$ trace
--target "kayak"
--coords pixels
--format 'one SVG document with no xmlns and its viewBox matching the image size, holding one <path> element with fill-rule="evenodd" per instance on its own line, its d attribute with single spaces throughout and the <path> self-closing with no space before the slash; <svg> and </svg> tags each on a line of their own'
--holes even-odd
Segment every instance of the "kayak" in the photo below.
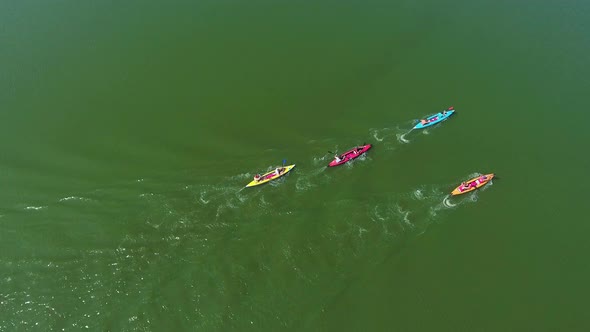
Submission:
<svg viewBox="0 0 590 332">
<path fill-rule="evenodd" d="M 295 166 L 295 164 L 291 165 L 276 168 L 276 169 L 262 175 L 260 177 L 258 180 L 252 180 L 248 185 L 247 183 L 246 187 L 251 187 L 260 185 L 271 181 L 279 178 L 291 171 Z M 277 171 L 278 169 L 278 173 L 277 175 Z"/>
<path fill-rule="evenodd" d="M 340 160 L 339 162 L 335 159 L 329 163 L 328 167 L 332 167 L 341 165 L 349 161 L 357 158 L 369 150 L 372 146 L 371 144 L 366 144 L 368 145 L 360 146 L 356 147 L 344 153 L 339 156 Z"/>
<path fill-rule="evenodd" d="M 476 190 L 490 182 L 494 177 L 495 175 L 493 173 L 489 174 L 481 175 L 477 177 L 465 182 L 466 183 L 465 187 L 463 184 L 460 185 L 451 192 L 451 195 L 454 196 L 467 193 Z"/>
<path fill-rule="evenodd" d="M 430 116 L 426 118 L 424 123 L 420 122 L 413 127 L 413 129 L 421 129 L 426 128 L 433 125 L 441 122 L 447 119 L 453 114 L 455 113 L 455 111 L 453 107 L 449 107 L 444 114 L 441 112 L 438 113 Z"/>
</svg>

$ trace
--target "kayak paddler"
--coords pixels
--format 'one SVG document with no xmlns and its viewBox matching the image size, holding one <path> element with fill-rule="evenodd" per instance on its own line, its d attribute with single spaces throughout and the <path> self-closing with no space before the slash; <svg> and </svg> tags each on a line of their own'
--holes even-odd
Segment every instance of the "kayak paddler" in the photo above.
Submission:
<svg viewBox="0 0 590 332">
<path fill-rule="evenodd" d="M 463 191 L 467 190 L 471 188 L 476 188 L 477 186 L 476 182 L 474 181 L 472 182 L 463 182 L 462 185 L 461 190 Z"/>
</svg>

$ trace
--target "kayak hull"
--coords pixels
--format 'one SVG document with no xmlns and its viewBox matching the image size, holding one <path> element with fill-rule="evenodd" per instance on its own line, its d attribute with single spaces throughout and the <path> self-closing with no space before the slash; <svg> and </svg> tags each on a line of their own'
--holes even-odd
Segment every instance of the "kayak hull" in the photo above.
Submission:
<svg viewBox="0 0 590 332">
<path fill-rule="evenodd" d="M 276 169 L 262 175 L 261 174 L 260 180 L 253 180 L 245 186 L 247 187 L 251 187 L 261 185 L 267 183 L 271 181 L 279 178 L 290 172 L 295 166 L 295 164 L 292 165 L 285 166 L 283 167 L 279 167 L 279 169 L 283 169 L 277 176 L 275 172 L 277 170 Z"/>
<path fill-rule="evenodd" d="M 488 183 L 493 179 L 495 175 L 492 173 L 488 174 L 482 175 L 465 182 L 467 183 L 469 187 L 465 189 L 462 184 L 460 185 L 451 192 L 451 195 L 454 196 L 464 194 L 473 191 L 482 187 Z M 481 180 L 482 176 L 485 176 L 486 180 Z"/>
<path fill-rule="evenodd" d="M 335 160 L 331 161 L 328 166 L 329 167 L 333 167 L 341 165 L 346 163 L 359 157 L 368 151 L 372 146 L 371 144 L 367 144 L 367 145 L 356 147 L 340 155 L 339 158 L 341 159 L 339 162 Z"/>
<path fill-rule="evenodd" d="M 441 112 L 438 113 L 430 116 L 426 118 L 426 123 L 422 123 L 420 122 L 413 127 L 413 129 L 423 129 L 432 126 L 445 120 L 455 113 L 455 111 L 452 107 L 448 109 L 447 109 L 445 115 Z"/>
</svg>

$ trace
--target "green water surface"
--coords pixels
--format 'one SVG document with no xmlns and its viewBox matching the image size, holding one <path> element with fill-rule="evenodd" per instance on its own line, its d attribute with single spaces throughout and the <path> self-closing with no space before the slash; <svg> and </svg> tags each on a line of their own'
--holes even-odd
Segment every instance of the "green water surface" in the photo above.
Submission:
<svg viewBox="0 0 590 332">
<path fill-rule="evenodd" d="M 0 1 L 0 331 L 447 331 L 588 331 L 589 227 L 585 204 L 588 168 L 590 64 L 590 2 L 577 0 L 557 1 L 375 1 L 206 1 L 30 1 Z M 492 171 L 500 177 L 476 193 L 451 198 L 447 194 L 464 179 Z M 287 176 L 264 186 L 243 189 L 253 176 L 282 164 L 283 159 L 298 166 Z M 365 156 L 339 168 L 325 168 L 332 155 L 364 142 L 374 146 Z M 451 106 L 458 111 L 449 121 L 422 131 L 410 131 L 416 120 Z"/>
</svg>

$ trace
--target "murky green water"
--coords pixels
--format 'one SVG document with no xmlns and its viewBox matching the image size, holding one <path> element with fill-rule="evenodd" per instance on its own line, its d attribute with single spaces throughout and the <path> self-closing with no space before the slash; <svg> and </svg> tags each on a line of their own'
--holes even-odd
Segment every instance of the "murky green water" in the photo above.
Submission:
<svg viewBox="0 0 590 332">
<path fill-rule="evenodd" d="M 590 134 L 583 126 L 588 120 L 590 5 L 582 1 L 455 1 L 444 3 L 433 1 L 290 1 L 172 1 L 57 1 L 1 2 L 0 11 L 0 331 L 10 331 L 388 331 L 586 331 L 590 327 L 585 310 L 589 264 L 585 202 Z M 462 181 L 477 173 L 495 172 L 500 178 L 476 193 L 450 199 L 447 194 Z M 283 159 L 298 165 L 290 175 L 264 186 L 241 190 L 253 175 L 281 164 Z M 342 151 L 362 142 L 375 144 L 367 155 L 346 166 L 327 169 L 331 151 Z M 424 131 L 410 131 L 416 120 L 452 105 L 458 110 L 450 120 Z"/>
</svg>

